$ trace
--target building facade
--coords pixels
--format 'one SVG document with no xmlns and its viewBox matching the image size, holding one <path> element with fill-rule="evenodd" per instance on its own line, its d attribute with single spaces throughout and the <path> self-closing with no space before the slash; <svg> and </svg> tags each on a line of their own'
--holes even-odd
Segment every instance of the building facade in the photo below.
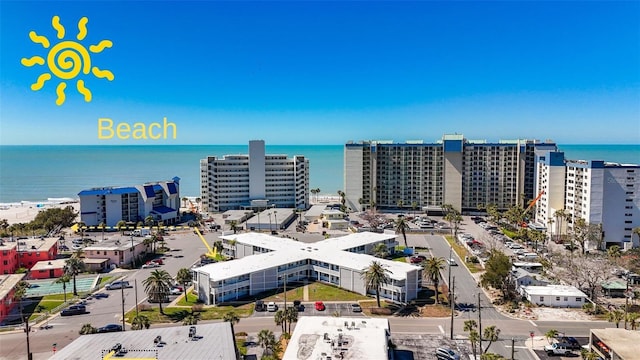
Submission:
<svg viewBox="0 0 640 360">
<path fill-rule="evenodd" d="M 271 155 L 265 154 L 265 142 L 261 140 L 254 140 L 249 142 L 249 155 L 227 155 L 221 158 L 209 157 L 200 161 L 202 206 L 204 212 L 222 212 L 228 210 L 271 207 L 305 209 L 309 207 L 309 160 L 300 154 L 289 158 L 285 155 Z"/>
<path fill-rule="evenodd" d="M 170 181 L 164 181 L 147 183 L 130 187 L 107 187 L 84 190 L 79 193 L 81 221 L 88 226 L 97 226 L 102 223 L 109 227 L 115 227 L 118 222 L 122 220 L 129 223 L 144 221 L 146 217 L 151 216 L 157 221 L 161 221 L 165 225 L 170 225 L 179 221 L 180 198 L 179 189 L 179 178 L 175 177 Z"/>
<path fill-rule="evenodd" d="M 595 226 L 598 231 L 593 231 L 587 244 L 589 248 L 606 247 L 617 245 L 624 249 L 640 246 L 639 240 L 633 236 L 633 228 L 640 226 L 640 166 L 635 164 L 625 164 L 611 163 L 599 160 L 586 161 L 582 160 L 565 160 L 562 152 L 550 152 L 548 158 L 539 158 L 538 171 L 537 191 L 544 192 L 536 206 L 536 222 L 546 226 L 551 237 L 569 234 L 574 230 L 577 219 L 583 219 L 587 225 Z"/>
<path fill-rule="evenodd" d="M 0 240 L 0 274 L 14 274 L 20 268 L 31 269 L 38 261 L 47 261 L 56 259 L 58 252 L 58 242 L 56 238 L 31 238 L 27 239 L 15 239 L 11 241 Z"/>
<path fill-rule="evenodd" d="M 132 238 L 131 242 L 125 241 L 122 243 L 118 243 L 95 246 L 89 246 L 83 249 L 84 253 L 86 259 L 99 260 L 108 260 L 100 266 L 110 267 L 114 266 L 118 267 L 127 266 L 132 266 L 141 258 L 149 251 L 149 246 L 145 244 L 142 238 Z"/>
<path fill-rule="evenodd" d="M 339 286 L 347 290 L 365 295 L 372 292 L 367 288 L 362 274 L 373 261 L 378 261 L 387 269 L 390 282 L 382 286 L 380 296 L 389 300 L 404 303 L 416 298 L 422 283 L 422 267 L 399 262 L 381 259 L 368 255 L 377 244 L 384 244 L 391 253 L 397 244 L 395 234 L 360 233 L 325 240 L 311 244 L 304 244 L 291 239 L 256 233 L 221 236 L 225 253 L 237 259 L 230 261 L 210 264 L 193 270 L 195 282 L 200 300 L 207 304 L 217 304 L 247 297 L 283 286 L 285 282 L 293 282 L 305 280 L 319 281 Z"/>
<path fill-rule="evenodd" d="M 0 275 L 0 323 L 2 323 L 6 317 L 10 314 L 11 310 L 19 303 L 14 297 L 16 285 L 24 278 L 25 274 L 11 274 L 9 275 Z"/>
<path fill-rule="evenodd" d="M 466 139 L 461 135 L 444 135 L 442 139 L 434 143 L 424 143 L 420 141 L 411 141 L 404 143 L 395 143 L 391 141 L 365 141 L 357 143 L 350 142 L 345 145 L 344 156 L 344 185 L 348 208 L 360 210 L 373 204 L 380 208 L 398 208 L 399 204 L 408 209 L 414 207 L 440 209 L 443 204 L 450 204 L 459 211 L 475 211 L 479 205 L 495 204 L 500 210 L 524 203 L 521 194 L 527 199 L 535 199 L 534 188 L 537 158 L 549 151 L 557 150 L 555 143 L 532 140 L 507 140 L 494 143 Z"/>
</svg>

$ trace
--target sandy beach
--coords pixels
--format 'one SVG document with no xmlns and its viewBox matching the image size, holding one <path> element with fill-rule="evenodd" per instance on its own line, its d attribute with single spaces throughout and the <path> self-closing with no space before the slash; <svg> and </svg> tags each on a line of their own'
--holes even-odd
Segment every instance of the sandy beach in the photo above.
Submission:
<svg viewBox="0 0 640 360">
<path fill-rule="evenodd" d="M 52 199 L 48 200 L 39 202 L 25 201 L 18 203 L 14 203 L 0 204 L 0 219 L 6 219 L 9 224 L 23 223 L 27 223 L 33 220 L 39 212 L 51 208 L 64 208 L 71 205 L 79 214 L 80 208 L 79 200 L 69 199 L 59 199 L 61 200 Z"/>
</svg>

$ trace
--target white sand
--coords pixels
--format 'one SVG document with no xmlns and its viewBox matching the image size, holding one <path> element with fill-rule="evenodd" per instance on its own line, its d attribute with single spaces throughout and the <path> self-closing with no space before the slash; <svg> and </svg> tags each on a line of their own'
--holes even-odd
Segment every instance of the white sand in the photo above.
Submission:
<svg viewBox="0 0 640 360">
<path fill-rule="evenodd" d="M 60 201 L 52 200 L 46 200 L 48 201 L 36 202 L 26 202 L 6 204 L 0 204 L 0 219 L 6 219 L 9 224 L 23 223 L 27 223 L 35 219 L 36 215 L 41 211 L 51 208 L 63 208 L 71 205 L 78 213 L 80 209 L 79 202 L 61 204 Z"/>
</svg>

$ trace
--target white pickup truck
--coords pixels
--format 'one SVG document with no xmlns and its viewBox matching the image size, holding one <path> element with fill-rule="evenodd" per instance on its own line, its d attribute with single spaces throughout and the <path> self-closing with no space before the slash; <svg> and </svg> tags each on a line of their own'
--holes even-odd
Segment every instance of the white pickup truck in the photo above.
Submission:
<svg viewBox="0 0 640 360">
<path fill-rule="evenodd" d="M 553 343 L 555 344 L 548 345 L 544 347 L 544 349 L 548 356 L 558 355 L 562 356 L 566 355 L 571 354 L 571 349 L 567 347 L 557 343 Z"/>
</svg>

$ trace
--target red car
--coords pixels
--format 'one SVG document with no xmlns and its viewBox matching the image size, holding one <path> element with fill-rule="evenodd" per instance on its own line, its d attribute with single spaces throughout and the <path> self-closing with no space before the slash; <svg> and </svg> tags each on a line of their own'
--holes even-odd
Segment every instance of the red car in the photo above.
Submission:
<svg viewBox="0 0 640 360">
<path fill-rule="evenodd" d="M 417 255 L 410 258 L 410 263 L 415 264 L 417 264 L 421 263 L 427 259 L 425 256 L 421 255 Z"/>
<path fill-rule="evenodd" d="M 318 311 L 323 311 L 325 310 L 325 306 L 323 302 L 321 301 L 316 301 L 315 304 L 315 309 Z"/>
</svg>

